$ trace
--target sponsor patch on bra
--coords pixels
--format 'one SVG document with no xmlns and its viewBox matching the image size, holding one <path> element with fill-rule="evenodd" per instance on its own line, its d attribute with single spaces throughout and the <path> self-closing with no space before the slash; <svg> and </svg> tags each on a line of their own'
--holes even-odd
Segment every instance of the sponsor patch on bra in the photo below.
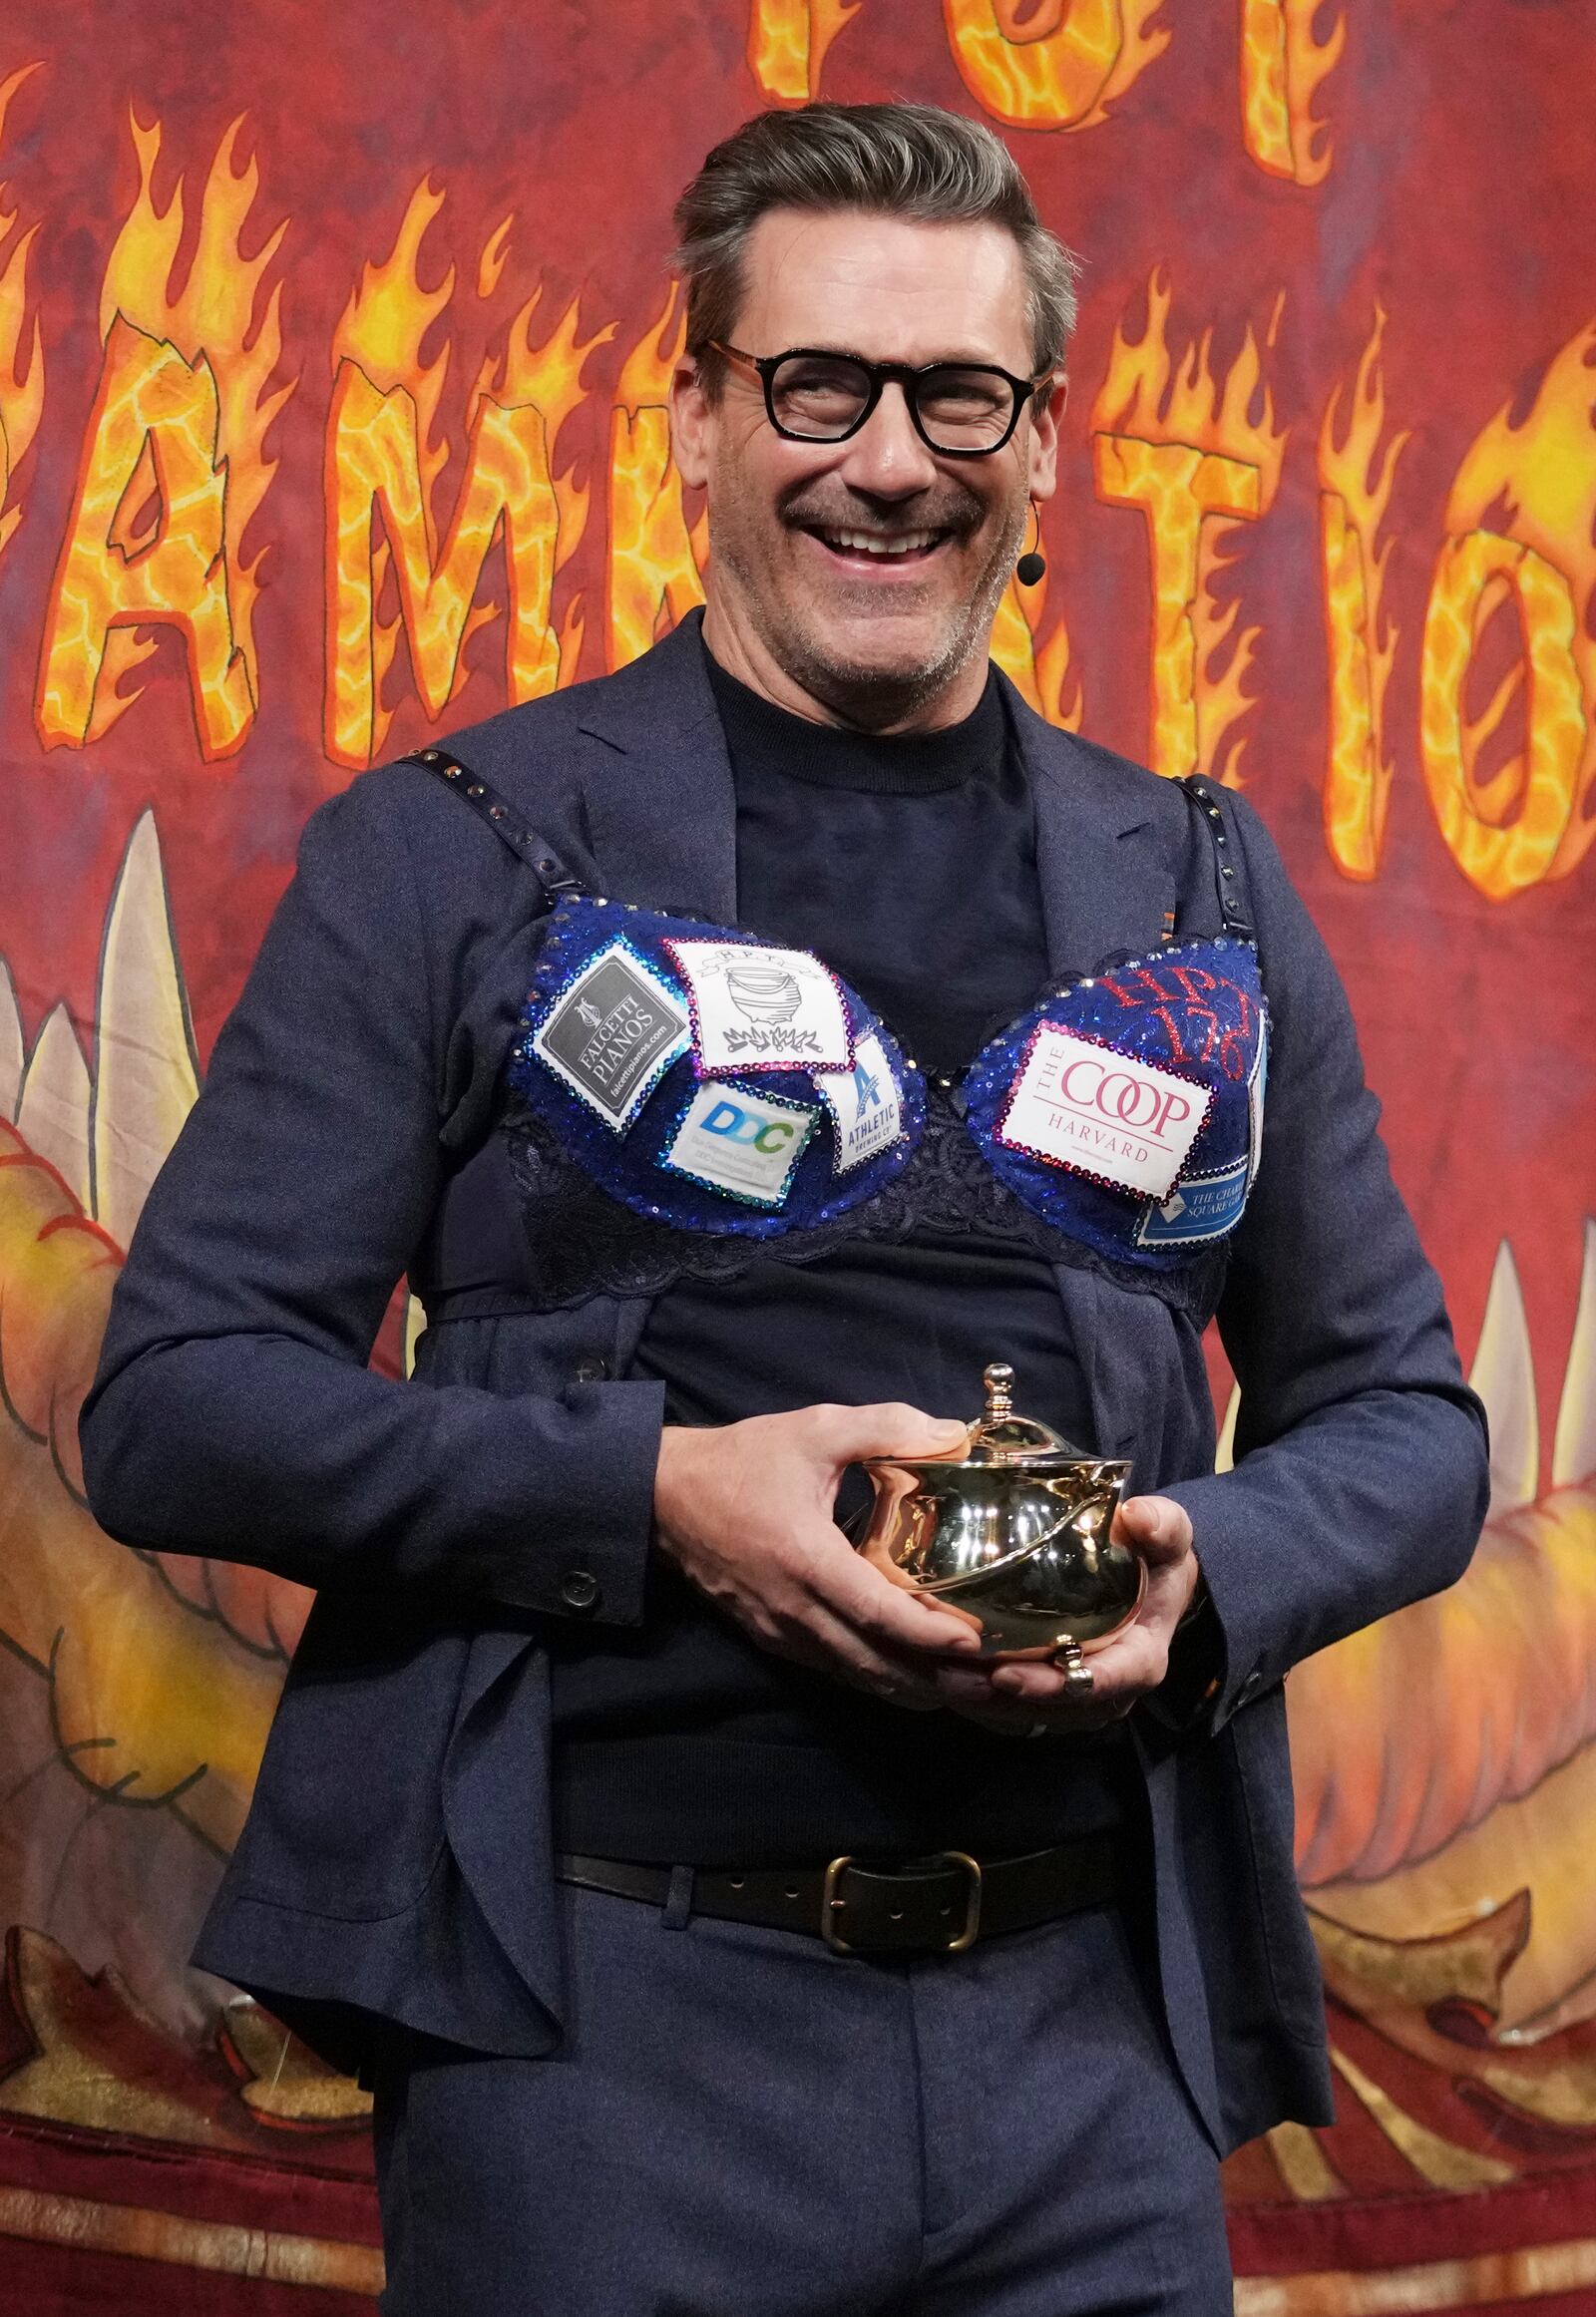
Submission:
<svg viewBox="0 0 1596 2317">
<path fill-rule="evenodd" d="M 1078 1173 L 1107 1187 L 1166 1201 L 1214 1100 L 1214 1090 L 1196 1079 L 1127 1055 L 1105 1043 L 1083 1038 L 1043 1020 L 1031 1034 L 997 1130 L 998 1140 L 1016 1151 Z"/>
<path fill-rule="evenodd" d="M 1150 1201 L 1138 1222 L 1136 1241 L 1139 1246 L 1168 1246 L 1199 1243 L 1224 1236 L 1239 1222 L 1248 1195 L 1248 1163 L 1244 1158 L 1217 1175 L 1185 1177 L 1164 1202 Z"/>
<path fill-rule="evenodd" d="M 822 962 L 806 951 L 680 937 L 662 943 L 687 987 L 698 1068 L 703 1076 L 763 1070 L 847 1070 L 854 1065 L 853 1043 L 846 1004 L 836 977 Z"/>
<path fill-rule="evenodd" d="M 831 1112 L 835 1136 L 835 1171 L 841 1175 L 890 1147 L 902 1133 L 902 1095 L 891 1064 L 879 1037 L 873 1031 L 857 1041 L 852 1071 L 814 1073 L 814 1082 Z"/>
<path fill-rule="evenodd" d="M 556 1001 L 530 1041 L 536 1055 L 615 1132 L 623 1132 L 667 1068 L 689 1045 L 691 1028 L 688 1010 L 660 976 L 620 938 L 597 955 Z"/>
<path fill-rule="evenodd" d="M 730 1083 L 705 1083 L 698 1086 L 662 1163 L 694 1181 L 745 1202 L 773 1208 L 784 1203 L 798 1161 L 820 1114 L 815 1108 Z"/>
</svg>

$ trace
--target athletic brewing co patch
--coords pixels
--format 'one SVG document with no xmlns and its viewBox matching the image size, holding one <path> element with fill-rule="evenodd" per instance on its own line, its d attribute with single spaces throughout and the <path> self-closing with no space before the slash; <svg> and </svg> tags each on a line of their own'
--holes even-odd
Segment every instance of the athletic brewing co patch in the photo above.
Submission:
<svg viewBox="0 0 1596 2317">
<path fill-rule="evenodd" d="M 690 1042 L 688 1010 L 659 977 L 619 939 L 597 956 L 560 998 L 532 1039 L 533 1050 L 615 1131 L 624 1131 L 666 1069 Z"/>
<path fill-rule="evenodd" d="M 1067 1168 L 1112 1188 L 1167 1201 L 1215 1096 L 1213 1088 L 1042 1021 L 1032 1035 L 998 1129 L 998 1139 L 1016 1151 Z"/>
<path fill-rule="evenodd" d="M 785 1199 L 794 1170 L 819 1114 L 810 1106 L 765 1095 L 735 1084 L 703 1084 L 698 1087 L 663 1161 L 667 1166 L 701 1184 L 752 1204 L 778 1208 Z"/>
<path fill-rule="evenodd" d="M 788 1069 L 842 1070 L 853 1067 L 853 1045 L 846 1006 L 836 977 L 817 958 L 804 951 L 710 940 L 668 939 L 662 945 L 688 987 L 694 1045 L 701 1074 Z"/>
<path fill-rule="evenodd" d="M 814 1083 L 832 1112 L 836 1146 L 835 1172 L 843 1174 L 894 1144 L 902 1130 L 900 1090 L 890 1062 L 878 1036 L 873 1031 L 857 1041 L 852 1071 L 815 1073 Z"/>
</svg>

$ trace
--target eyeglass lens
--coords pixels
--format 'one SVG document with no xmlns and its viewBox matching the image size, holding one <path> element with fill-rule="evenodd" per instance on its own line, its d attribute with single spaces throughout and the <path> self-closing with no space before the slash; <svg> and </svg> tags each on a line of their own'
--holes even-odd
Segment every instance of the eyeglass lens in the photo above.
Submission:
<svg viewBox="0 0 1596 2317">
<path fill-rule="evenodd" d="M 907 383 L 921 424 L 930 442 L 949 450 L 981 450 L 996 446 L 1009 430 L 1014 417 L 1013 394 L 1001 377 L 951 364 L 929 368 Z M 771 376 L 770 398 L 778 424 L 795 435 L 814 440 L 839 440 L 856 424 L 871 395 L 870 375 L 860 364 L 844 356 L 795 355 L 782 362 Z"/>
</svg>

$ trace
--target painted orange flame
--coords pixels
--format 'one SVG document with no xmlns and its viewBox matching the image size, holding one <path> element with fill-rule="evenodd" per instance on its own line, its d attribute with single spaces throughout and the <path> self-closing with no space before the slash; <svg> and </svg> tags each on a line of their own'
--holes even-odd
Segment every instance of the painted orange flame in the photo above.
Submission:
<svg viewBox="0 0 1596 2317">
<path fill-rule="evenodd" d="M 207 762 L 235 751 L 252 721 L 259 690 L 251 620 L 264 552 L 247 562 L 242 551 L 250 522 L 270 486 L 277 462 L 264 456 L 264 437 L 297 383 L 269 386 L 280 356 L 279 280 L 252 329 L 263 283 L 289 220 L 283 219 L 248 260 L 240 250 L 258 185 L 257 165 L 231 166 L 242 117 L 224 133 L 205 184 L 194 256 L 181 292 L 169 293 L 186 219 L 181 179 L 165 211 L 157 208 L 152 190 L 162 131 L 131 119 L 141 187 L 109 258 L 99 306 L 106 352 L 72 514 L 48 612 L 35 718 L 44 746 L 83 746 L 107 733 L 141 694 L 120 689 L 120 678 L 157 648 L 149 627 L 174 626 L 183 637 L 201 753 Z"/>
<path fill-rule="evenodd" d="M 1596 330 L 1593 321 L 1550 361 L 1528 414 L 1515 426 L 1506 405 L 1483 430 L 1459 469 L 1446 508 L 1447 539 L 1437 561 L 1425 622 L 1420 683 L 1420 729 L 1426 782 L 1441 834 L 1464 876 L 1493 901 L 1571 872 L 1596 836 L 1586 805 L 1596 774 L 1596 645 L 1589 623 L 1596 562 Z M 1464 689 L 1477 637 L 1493 611 L 1515 602 L 1522 636 L 1522 656 L 1476 719 L 1465 714 Z M 1521 688 L 1527 667 L 1526 743 L 1485 780 L 1478 777 L 1480 757 Z"/>
<path fill-rule="evenodd" d="M 20 521 L 20 508 L 7 505 L 12 480 L 35 435 L 43 406 L 44 369 L 39 318 L 35 313 L 31 341 L 25 337 L 24 320 L 28 302 L 27 260 L 37 225 L 13 237 L 19 212 L 4 207 L 5 186 L 0 184 L 0 553 Z M 3 133 L 7 110 L 17 90 L 41 66 L 34 64 L 19 69 L 0 85 L 0 137 Z"/>
<path fill-rule="evenodd" d="M 752 0 L 746 53 L 749 68 L 762 92 L 778 104 L 800 105 L 819 96 L 822 67 L 829 48 L 856 12 L 863 0 Z"/>
<path fill-rule="evenodd" d="M 1149 28 L 1163 0 L 1044 0 L 1021 25 L 1022 0 L 944 0 L 945 20 L 955 60 L 968 88 L 990 115 L 1010 126 L 1080 130 L 1105 121 L 1110 106 L 1168 46 L 1170 30 Z"/>
<path fill-rule="evenodd" d="M 513 210 L 505 216 L 490 234 L 479 257 L 477 292 L 480 300 L 490 299 L 498 288 L 508 254 L 510 231 L 516 218 Z"/>
<path fill-rule="evenodd" d="M 1375 326 L 1362 356 L 1351 396 L 1345 441 L 1337 443 L 1344 389 L 1338 386 L 1325 412 L 1318 448 L 1323 572 L 1330 672 L 1330 712 L 1324 812 L 1328 848 L 1339 869 L 1350 878 L 1368 882 L 1378 873 L 1394 769 L 1384 756 L 1383 708 L 1398 634 L 1382 610 L 1382 594 L 1392 543 L 1378 544 L 1399 456 L 1410 435 L 1405 431 L 1384 442 L 1385 400 L 1380 355 L 1386 315 L 1377 305 Z"/>
<path fill-rule="evenodd" d="M 1318 185 L 1328 176 L 1333 157 L 1328 129 L 1313 116 L 1314 97 L 1342 54 L 1346 35 L 1346 19 L 1339 15 L 1322 42 L 1315 38 L 1314 25 L 1322 0 L 1241 0 L 1240 88 L 1244 141 L 1248 153 L 1266 173 L 1306 186 Z"/>
<path fill-rule="evenodd" d="M 672 284 L 660 315 L 627 356 L 615 388 L 610 430 L 607 665 L 612 671 L 640 655 L 704 596 L 699 573 L 707 555 L 707 520 L 703 517 L 688 531 L 679 476 L 671 462 L 666 388 L 685 345 L 686 319 L 684 306 L 671 329 L 679 288 Z"/>
<path fill-rule="evenodd" d="M 1048 582 L 1044 579 L 1033 587 L 1023 589 L 1012 580 L 1000 598 L 991 637 L 991 656 L 1012 680 L 1027 704 L 1051 723 L 1079 732 L 1083 711 L 1083 694 L 1079 678 L 1071 663 L 1070 644 L 1064 617 L 1056 617 L 1044 643 L 1042 639 Z"/>
<path fill-rule="evenodd" d="M 448 339 L 431 362 L 421 360 L 421 345 L 452 299 L 456 276 L 451 266 L 436 289 L 423 289 L 418 272 L 419 245 L 446 198 L 428 178 L 415 187 L 388 259 L 365 266 L 332 340 L 334 390 L 328 424 L 325 473 L 328 510 L 326 752 L 335 762 L 364 768 L 379 752 L 393 718 L 381 692 L 403 630 L 418 693 L 431 719 L 440 717 L 465 680 L 470 638 L 499 614 L 499 605 L 474 600 L 494 538 L 502 526 L 508 582 L 505 685 L 512 704 L 548 692 L 573 674 L 582 618 L 575 606 L 562 636 L 551 627 L 552 581 L 582 538 L 589 501 L 569 472 L 551 472 L 555 437 L 584 398 L 583 361 L 612 330 L 580 341 L 575 299 L 542 346 L 533 347 L 529 330 L 542 293 L 536 286 L 510 326 L 502 352 L 485 357 L 468 397 L 466 467 L 446 536 L 439 545 L 434 498 L 451 450 L 438 418 L 453 347 Z M 478 295 L 492 295 L 503 272 L 512 216 L 490 234 L 478 263 Z M 397 586 L 398 614 L 385 622 L 377 609 L 390 567 Z M 385 538 L 373 545 L 372 510 L 380 509 Z"/>
<path fill-rule="evenodd" d="M 1146 329 L 1132 342 L 1116 329 L 1109 368 L 1092 413 L 1094 470 L 1099 495 L 1105 502 L 1141 508 L 1149 532 L 1154 599 L 1150 760 L 1157 771 L 1171 777 L 1200 771 L 1236 785 L 1245 740 L 1234 741 L 1220 765 L 1220 747 L 1253 700 L 1244 685 L 1260 629 L 1232 634 L 1240 606 L 1217 607 L 1210 581 L 1228 563 L 1219 553 L 1237 522 L 1255 521 L 1270 508 L 1278 486 L 1288 430 L 1275 430 L 1272 398 L 1262 382 L 1260 354 L 1250 326 L 1220 389 L 1210 368 L 1211 328 L 1174 362 L 1165 337 L 1171 294 L 1160 268 L 1148 284 Z M 1282 307 L 1278 300 L 1265 339 L 1273 345 Z M 1229 644 L 1220 666 L 1213 658 Z"/>
</svg>

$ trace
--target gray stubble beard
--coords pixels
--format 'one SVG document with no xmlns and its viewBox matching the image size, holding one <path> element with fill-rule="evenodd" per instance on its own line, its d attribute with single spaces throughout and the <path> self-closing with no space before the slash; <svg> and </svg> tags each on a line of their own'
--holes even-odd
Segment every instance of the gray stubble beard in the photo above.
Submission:
<svg viewBox="0 0 1596 2317">
<path fill-rule="evenodd" d="M 745 606 L 763 644 L 790 679 L 860 730 L 879 730 L 896 723 L 942 693 L 986 646 L 996 614 L 1024 538 L 1026 501 L 1018 509 L 968 609 L 969 615 L 938 659 L 923 668 L 895 676 L 855 663 L 834 661 L 811 647 L 792 625 L 773 633 L 763 616 L 764 604 L 746 560 L 711 531 L 711 556 L 742 582 Z"/>
</svg>

